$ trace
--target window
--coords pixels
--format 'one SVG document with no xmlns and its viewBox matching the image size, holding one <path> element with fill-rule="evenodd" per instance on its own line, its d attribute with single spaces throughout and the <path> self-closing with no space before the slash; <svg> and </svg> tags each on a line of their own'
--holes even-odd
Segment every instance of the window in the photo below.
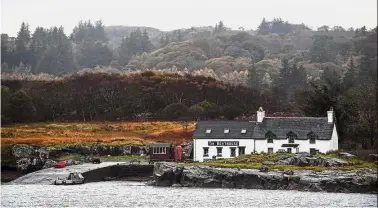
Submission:
<svg viewBox="0 0 378 208">
<path fill-rule="evenodd" d="M 309 138 L 309 143 L 311 144 L 315 144 L 316 143 L 317 135 L 316 135 L 312 132 L 310 132 L 307 136 L 308 140 Z"/>
<path fill-rule="evenodd" d="M 222 147 L 217 147 L 217 156 L 220 156 L 221 158 L 222 154 Z"/>
<path fill-rule="evenodd" d="M 203 156 L 206 157 L 208 156 L 209 148 L 207 147 L 203 147 Z"/>
<path fill-rule="evenodd" d="M 229 129 L 224 129 L 224 133 L 227 134 L 229 133 Z"/>
<path fill-rule="evenodd" d="M 167 152 L 167 147 L 153 147 L 153 154 L 166 154 Z"/>
<path fill-rule="evenodd" d="M 287 135 L 288 141 L 288 143 L 294 143 L 295 141 L 296 138 L 297 140 L 297 137 L 294 133 L 290 131 Z"/>
<path fill-rule="evenodd" d="M 246 154 L 245 153 L 245 147 L 239 147 L 239 156 L 242 155 Z"/>
<path fill-rule="evenodd" d="M 206 134 L 210 134 L 211 133 L 211 129 L 206 129 Z"/>
<path fill-rule="evenodd" d="M 310 154 L 315 155 L 316 153 L 316 149 L 314 148 L 310 148 Z"/>
<path fill-rule="evenodd" d="M 234 147 L 230 147 L 230 153 L 231 151 L 230 156 L 231 157 L 235 157 L 236 155 L 236 148 Z"/>
<path fill-rule="evenodd" d="M 273 153 L 273 148 L 268 148 L 268 153 Z"/>
<path fill-rule="evenodd" d="M 268 131 L 265 136 L 267 140 L 267 143 L 273 143 L 273 140 L 276 139 L 276 135 L 274 134 L 270 131 Z"/>
<path fill-rule="evenodd" d="M 245 134 L 247 130 L 246 129 L 242 129 L 241 132 L 243 134 Z"/>
</svg>

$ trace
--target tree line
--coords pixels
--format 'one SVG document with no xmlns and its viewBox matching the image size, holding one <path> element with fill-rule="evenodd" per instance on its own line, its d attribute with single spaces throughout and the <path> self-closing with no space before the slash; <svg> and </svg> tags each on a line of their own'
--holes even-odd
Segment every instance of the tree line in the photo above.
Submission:
<svg viewBox="0 0 378 208">
<path fill-rule="evenodd" d="M 108 39 L 106 36 L 103 23 L 99 20 L 94 23 L 90 21 L 84 22 L 80 21 L 73 31 L 70 36 L 66 36 L 62 27 L 53 27 L 49 29 L 41 27 L 37 27 L 33 33 L 30 32 L 28 24 L 23 22 L 21 26 L 16 38 L 10 37 L 6 34 L 1 34 L 1 47 L 2 73 L 34 73 L 32 74 L 47 73 L 60 76 L 73 73 L 82 68 L 93 68 L 97 66 L 106 66 L 111 65 L 116 66 L 120 64 L 124 65 L 131 59 L 133 55 L 151 51 L 153 46 L 145 29 L 143 32 L 138 29 L 123 39 L 119 47 L 113 50 L 108 47 Z"/>
</svg>

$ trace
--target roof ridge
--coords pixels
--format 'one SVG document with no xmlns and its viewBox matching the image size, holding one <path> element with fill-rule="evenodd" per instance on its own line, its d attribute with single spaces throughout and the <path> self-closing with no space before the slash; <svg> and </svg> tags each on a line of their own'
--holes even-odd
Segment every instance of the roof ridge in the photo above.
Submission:
<svg viewBox="0 0 378 208">
<path fill-rule="evenodd" d="M 314 119 L 323 119 L 328 117 L 264 117 L 264 119 L 267 118 L 299 118 Z"/>
</svg>

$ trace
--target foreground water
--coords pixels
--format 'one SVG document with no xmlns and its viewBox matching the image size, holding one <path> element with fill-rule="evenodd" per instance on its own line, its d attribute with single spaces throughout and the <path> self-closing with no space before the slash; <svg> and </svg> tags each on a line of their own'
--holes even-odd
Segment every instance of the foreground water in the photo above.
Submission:
<svg viewBox="0 0 378 208">
<path fill-rule="evenodd" d="M 67 186 L 41 185 L 1 185 L 1 207 L 60 207 L 64 206 L 77 207 L 134 207 L 138 206 L 149 207 L 273 207 L 377 207 L 377 196 L 372 194 L 354 194 L 332 193 L 305 192 L 293 191 L 267 190 L 231 189 L 216 189 L 165 187 L 156 187 L 146 186 L 142 183 L 136 182 L 108 182 L 90 183 L 81 185 Z"/>
</svg>

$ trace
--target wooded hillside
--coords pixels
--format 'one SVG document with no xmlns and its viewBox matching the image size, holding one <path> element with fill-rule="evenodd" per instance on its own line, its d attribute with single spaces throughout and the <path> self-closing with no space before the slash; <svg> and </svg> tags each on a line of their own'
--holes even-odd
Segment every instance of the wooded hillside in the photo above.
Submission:
<svg viewBox="0 0 378 208">
<path fill-rule="evenodd" d="M 61 27 L 46 28 L 38 27 L 33 33 L 29 29 L 27 23 L 22 23 L 17 37 L 9 37 L 6 33 L 1 36 L 2 102 L 2 123 L 34 121 L 54 121 L 77 120 L 81 121 L 102 120 L 134 120 L 138 115 L 147 114 L 159 119 L 170 120 L 225 118 L 232 119 L 238 116 L 251 116 L 261 105 L 269 112 L 288 112 L 311 116 L 324 116 L 332 104 L 336 111 L 341 139 L 349 138 L 367 145 L 376 145 L 377 113 L 376 107 L 377 59 L 377 28 L 369 30 L 365 27 L 345 29 L 339 26 L 331 27 L 323 26 L 314 31 L 303 24 L 297 25 L 276 18 L 270 21 L 263 19 L 257 31 L 231 30 L 221 21 L 213 27 L 200 27 L 164 32 L 154 28 L 142 27 L 111 26 L 107 27 L 100 21 L 94 22 L 80 22 L 68 36 Z"/>
</svg>

